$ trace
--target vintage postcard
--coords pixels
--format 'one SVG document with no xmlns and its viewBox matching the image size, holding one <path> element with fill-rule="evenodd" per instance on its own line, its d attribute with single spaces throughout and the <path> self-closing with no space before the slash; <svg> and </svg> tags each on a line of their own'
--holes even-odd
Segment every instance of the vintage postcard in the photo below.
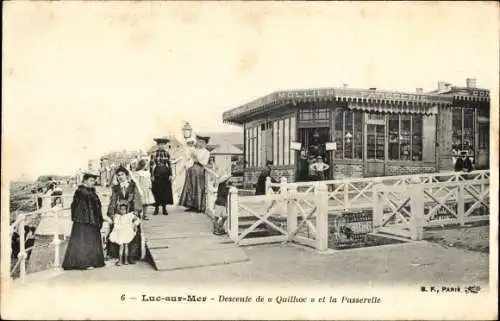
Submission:
<svg viewBox="0 0 500 321">
<path fill-rule="evenodd" d="M 3 4 L 2 133 L 1 319 L 115 320 L 346 319 L 496 320 L 498 291 L 498 178 L 499 8 L 496 2 L 334 2 L 190 1 L 9 1 Z"/>
</svg>

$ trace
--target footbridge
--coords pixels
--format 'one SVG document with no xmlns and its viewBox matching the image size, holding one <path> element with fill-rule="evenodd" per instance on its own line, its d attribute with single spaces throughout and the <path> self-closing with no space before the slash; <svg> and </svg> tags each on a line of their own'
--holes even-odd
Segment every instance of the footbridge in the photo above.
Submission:
<svg viewBox="0 0 500 321">
<path fill-rule="evenodd" d="M 466 225 L 489 220 L 489 170 L 474 171 L 469 173 L 454 172 L 307 182 L 288 182 L 283 176 L 278 183 L 272 183 L 269 178 L 266 184 L 266 194 L 261 196 L 247 195 L 233 186 L 228 197 L 226 236 L 212 235 L 212 223 L 217 186 L 222 173 L 207 167 L 207 213 L 187 213 L 183 208 L 175 206 L 169 209 L 169 215 L 148 215 L 150 220 L 141 222 L 142 258 L 149 257 L 155 270 L 172 270 L 234 263 L 248 261 L 241 246 L 270 243 L 302 245 L 321 252 L 366 245 L 368 237 L 380 237 L 404 241 L 421 241 L 425 230 L 438 226 Z M 38 271 L 34 261 L 42 259 L 47 262 L 41 269 L 59 269 L 71 224 L 69 211 L 73 190 L 68 187 L 63 197 L 63 209 L 41 208 L 32 212 L 19 214 L 10 226 L 10 234 L 18 233 L 21 240 L 27 238 L 25 226 L 35 227 L 34 234 L 45 237 L 45 242 L 27 249 L 22 241 L 17 254 L 6 264 L 10 265 L 11 276 L 23 281 L 27 274 Z M 177 199 L 182 187 L 185 174 L 184 162 L 180 159 L 174 162 L 174 191 Z M 109 192 L 103 188 L 98 188 L 98 193 L 105 209 L 109 201 Z"/>
</svg>

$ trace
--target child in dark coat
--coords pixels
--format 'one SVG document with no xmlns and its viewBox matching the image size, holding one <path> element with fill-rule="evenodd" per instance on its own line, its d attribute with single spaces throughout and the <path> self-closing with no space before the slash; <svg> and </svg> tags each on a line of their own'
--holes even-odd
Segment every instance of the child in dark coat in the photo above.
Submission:
<svg viewBox="0 0 500 321">
<path fill-rule="evenodd" d="M 227 234 L 225 230 L 224 225 L 227 219 L 227 203 L 229 194 L 229 190 L 231 186 L 230 177 L 224 178 L 218 185 L 217 194 L 215 204 L 215 213 L 216 217 L 214 221 L 213 232 L 216 235 L 222 235 Z"/>
</svg>

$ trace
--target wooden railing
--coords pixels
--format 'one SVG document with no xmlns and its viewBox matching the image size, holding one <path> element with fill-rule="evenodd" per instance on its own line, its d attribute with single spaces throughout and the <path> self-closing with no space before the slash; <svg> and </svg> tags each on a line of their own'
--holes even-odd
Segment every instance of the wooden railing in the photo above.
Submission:
<svg viewBox="0 0 500 321">
<path fill-rule="evenodd" d="M 24 283 L 27 272 L 27 263 L 28 253 L 40 248 L 50 246 L 54 246 L 54 253 L 52 266 L 56 268 L 60 267 L 60 252 L 61 236 L 65 236 L 63 232 L 58 230 L 60 215 L 62 213 L 70 210 L 71 201 L 74 195 L 70 194 L 62 194 L 64 195 L 52 196 L 41 196 L 44 200 L 48 199 L 63 198 L 63 202 L 64 206 L 61 208 L 51 208 L 47 206 L 38 210 L 26 213 L 19 213 L 14 222 L 10 224 L 10 239 L 12 240 L 13 233 L 16 232 L 19 236 L 19 252 L 17 256 L 17 260 L 14 265 L 10 264 L 11 268 L 11 276 L 17 272 L 17 268 L 19 268 L 19 280 Z M 25 227 L 29 225 L 38 215 L 42 219 L 51 217 L 54 219 L 53 224 L 53 238 L 51 243 L 39 246 L 35 245 L 29 248 L 26 248 L 25 243 L 26 242 Z M 98 193 L 104 208 L 109 201 L 110 194 L 106 193 Z M 45 204 L 50 204 L 53 202 L 42 202 Z M 11 259 L 11 255 L 9 255 L 9 260 Z"/>
<path fill-rule="evenodd" d="M 422 239 L 422 230 L 426 227 L 456 223 L 462 224 L 489 219 L 489 170 L 466 173 L 455 172 L 353 179 L 296 183 L 287 183 L 286 178 L 281 178 L 281 183 L 272 183 L 268 177 L 266 184 L 266 195 L 240 197 L 236 188 L 231 189 L 228 202 L 229 224 L 229 235 L 234 242 L 240 245 L 259 244 L 273 242 L 294 242 L 314 247 L 319 250 L 328 249 L 329 221 L 328 217 L 353 212 L 360 209 L 373 213 L 373 224 L 376 231 L 387 232 L 416 240 Z M 273 232 L 266 235 L 253 236 L 263 226 Z M 438 214 L 444 210 L 449 214 L 445 220 Z M 251 225 L 244 224 L 251 219 Z"/>
<path fill-rule="evenodd" d="M 463 226 L 468 223 L 489 220 L 489 179 L 473 179 L 467 180 L 440 182 L 408 185 L 405 189 L 398 186 L 390 186 L 378 185 L 374 188 L 373 199 L 374 227 L 378 231 L 385 232 L 421 241 L 423 237 L 423 231 L 425 227 L 457 225 Z"/>
</svg>

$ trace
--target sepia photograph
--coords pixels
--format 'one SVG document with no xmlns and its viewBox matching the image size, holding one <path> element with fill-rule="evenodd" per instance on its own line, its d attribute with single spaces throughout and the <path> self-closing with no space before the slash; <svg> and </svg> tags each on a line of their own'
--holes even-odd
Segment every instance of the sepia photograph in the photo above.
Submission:
<svg viewBox="0 0 500 321">
<path fill-rule="evenodd" d="M 6 1 L 3 6 L 1 232 L 1 318 L 12 320 L 106 320 L 349 319 L 494 320 L 498 319 L 498 189 L 499 5 L 495 2 L 414 2 L 158 1 Z"/>
</svg>

